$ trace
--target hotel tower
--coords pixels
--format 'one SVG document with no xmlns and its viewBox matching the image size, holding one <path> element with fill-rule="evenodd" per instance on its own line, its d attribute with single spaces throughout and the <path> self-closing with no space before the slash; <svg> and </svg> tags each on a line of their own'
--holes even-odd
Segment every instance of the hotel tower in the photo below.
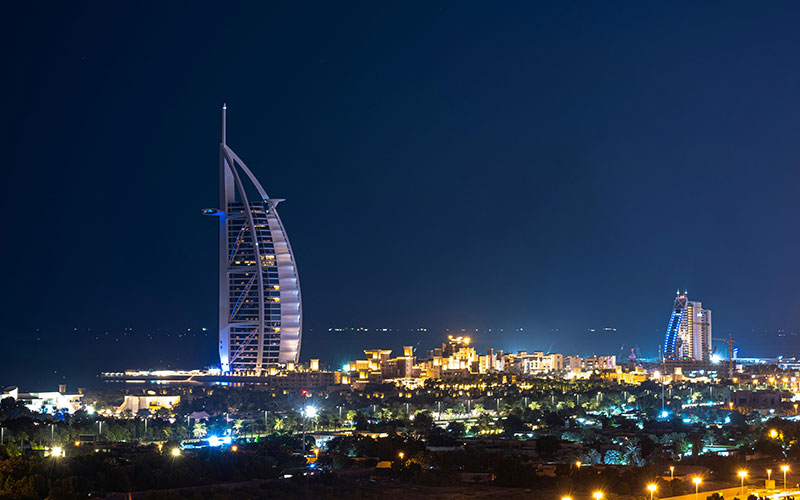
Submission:
<svg viewBox="0 0 800 500">
<path fill-rule="evenodd" d="M 704 309 L 701 302 L 688 300 L 687 292 L 681 293 L 678 290 L 674 303 L 672 312 L 668 323 L 663 350 L 664 360 L 680 360 L 709 362 L 712 349 L 711 309 Z"/>
<path fill-rule="evenodd" d="M 300 290 L 295 260 L 284 228 L 276 208 L 282 199 L 270 198 L 250 169 L 226 143 L 226 106 L 222 108 L 222 140 L 220 146 L 220 177 L 219 208 L 203 210 L 204 214 L 219 216 L 219 352 L 222 371 L 249 371 L 260 374 L 270 365 L 289 362 L 297 362 L 301 343 L 302 313 Z"/>
</svg>

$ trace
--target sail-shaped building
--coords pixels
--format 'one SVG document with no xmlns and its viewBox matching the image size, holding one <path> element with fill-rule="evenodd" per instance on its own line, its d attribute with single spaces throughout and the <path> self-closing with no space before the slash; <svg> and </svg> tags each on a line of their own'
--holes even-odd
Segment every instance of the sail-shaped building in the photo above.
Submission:
<svg viewBox="0 0 800 500">
<path fill-rule="evenodd" d="M 270 198 L 252 172 L 226 142 L 226 106 L 222 108 L 222 140 L 220 146 L 220 177 L 219 208 L 203 210 L 205 214 L 219 217 L 219 352 L 222 371 L 246 371 L 260 374 L 270 365 L 298 361 L 302 332 L 302 304 L 297 269 L 291 247 L 276 207 L 283 199 Z"/>
<path fill-rule="evenodd" d="M 711 310 L 703 308 L 702 302 L 688 300 L 688 292 L 681 293 L 677 291 L 667 328 L 663 348 L 664 360 L 681 360 L 707 362 L 710 360 L 712 339 L 711 320 Z"/>
</svg>

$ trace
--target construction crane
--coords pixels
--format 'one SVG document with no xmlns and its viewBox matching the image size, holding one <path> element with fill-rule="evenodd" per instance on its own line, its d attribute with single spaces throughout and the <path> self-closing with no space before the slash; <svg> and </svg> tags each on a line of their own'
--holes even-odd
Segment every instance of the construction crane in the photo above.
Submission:
<svg viewBox="0 0 800 500">
<path fill-rule="evenodd" d="M 731 333 L 729 333 L 728 338 L 712 338 L 712 341 L 722 341 L 727 343 L 728 347 L 729 368 L 728 372 L 729 378 L 733 378 L 734 367 L 733 350 L 733 344 L 735 343 L 736 339 L 733 338 Z"/>
</svg>

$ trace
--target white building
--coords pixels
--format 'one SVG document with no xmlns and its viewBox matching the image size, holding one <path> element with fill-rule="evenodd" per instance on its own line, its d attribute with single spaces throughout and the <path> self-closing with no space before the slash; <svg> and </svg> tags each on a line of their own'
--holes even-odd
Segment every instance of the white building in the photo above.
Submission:
<svg viewBox="0 0 800 500">
<path fill-rule="evenodd" d="M 70 414 L 82 408 L 81 400 L 84 395 L 78 394 L 65 394 L 55 391 L 53 392 L 18 393 L 17 400 L 21 402 L 31 411 L 37 413 L 54 413 L 64 411 Z"/>
</svg>

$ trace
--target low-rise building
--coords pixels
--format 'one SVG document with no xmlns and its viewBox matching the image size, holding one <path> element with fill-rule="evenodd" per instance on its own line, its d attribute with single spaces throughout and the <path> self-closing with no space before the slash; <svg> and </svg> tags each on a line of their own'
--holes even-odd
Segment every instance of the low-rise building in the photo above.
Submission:
<svg viewBox="0 0 800 500">
<path fill-rule="evenodd" d="M 146 409 L 152 411 L 156 411 L 163 408 L 169 409 L 180 403 L 180 396 L 148 395 L 144 396 L 130 395 L 126 395 L 122 404 L 117 411 L 121 413 L 129 411 L 135 415 L 139 410 Z"/>
<path fill-rule="evenodd" d="M 71 414 L 80 409 L 82 405 L 81 401 L 83 394 L 67 394 L 56 391 L 51 392 L 17 393 L 16 399 L 21 402 L 31 411 L 37 413 L 55 413 L 64 411 Z"/>
</svg>

